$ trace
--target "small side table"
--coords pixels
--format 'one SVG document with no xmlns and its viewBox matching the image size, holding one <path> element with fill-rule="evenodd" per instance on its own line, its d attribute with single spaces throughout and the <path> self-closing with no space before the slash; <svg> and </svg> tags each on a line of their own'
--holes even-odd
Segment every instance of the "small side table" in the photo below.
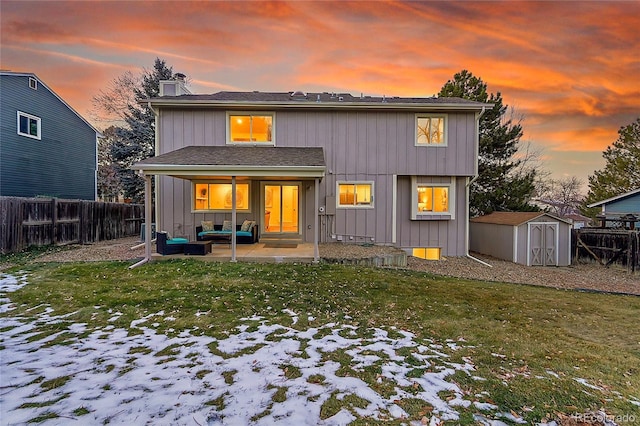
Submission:
<svg viewBox="0 0 640 426">
<path fill-rule="evenodd" d="M 212 245 L 211 241 L 195 241 L 193 242 L 189 242 L 184 245 L 184 255 L 205 255 L 211 253 Z"/>
</svg>

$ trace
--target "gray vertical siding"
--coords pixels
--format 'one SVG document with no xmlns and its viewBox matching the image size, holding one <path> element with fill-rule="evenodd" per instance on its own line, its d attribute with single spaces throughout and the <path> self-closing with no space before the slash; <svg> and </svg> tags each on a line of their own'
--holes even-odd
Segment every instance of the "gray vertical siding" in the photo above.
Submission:
<svg viewBox="0 0 640 426">
<path fill-rule="evenodd" d="M 442 255 L 449 256 L 460 256 L 465 255 L 466 223 L 465 191 L 466 178 L 456 178 L 456 196 L 454 201 L 456 206 L 456 215 L 454 220 L 410 220 L 412 207 L 411 202 L 411 182 L 409 176 L 398 176 L 397 233 L 397 245 L 403 248 L 422 247 L 442 248 Z M 431 182 L 436 183 L 443 179 L 433 178 Z"/>
<path fill-rule="evenodd" d="M 393 232 L 393 210 L 397 209 L 397 245 L 404 248 L 419 247 L 441 247 L 443 255 L 456 256 L 465 255 L 466 221 L 466 177 L 472 176 L 475 169 L 475 114 L 470 112 L 448 113 L 448 147 L 415 147 L 415 113 L 390 111 L 326 111 L 286 110 L 276 112 L 275 125 L 276 147 L 323 147 L 327 169 L 325 178 L 320 182 L 320 205 L 326 205 L 326 197 L 336 197 L 336 181 L 374 181 L 374 209 L 336 209 L 336 215 L 329 222 L 331 234 L 374 238 L 374 242 L 391 244 Z M 206 109 L 161 109 L 160 114 L 158 155 L 191 145 L 218 146 L 226 144 L 226 111 Z M 201 220 L 212 220 L 218 223 L 230 218 L 230 214 L 191 214 L 191 182 L 162 176 L 158 183 L 160 227 L 178 234 L 191 235 Z M 449 182 L 451 176 L 456 176 L 455 220 L 411 220 L 411 191 L 410 178 L 414 174 L 426 182 Z M 314 218 L 313 182 L 302 182 L 302 237 L 309 242 L 313 237 L 313 229 L 308 229 Z M 259 202 L 261 185 L 257 181 L 252 184 L 251 214 L 238 215 L 239 222 L 246 217 L 262 222 Z M 392 205 L 393 174 L 398 175 L 397 206 Z"/>
<path fill-rule="evenodd" d="M 520 237 L 522 230 L 511 225 L 506 225 L 483 223 L 471 223 L 470 225 L 470 250 L 474 252 L 486 254 L 499 259 L 514 261 L 514 234 L 518 232 L 518 245 L 524 239 Z"/>
<path fill-rule="evenodd" d="M 41 195 L 72 199 L 94 200 L 96 192 L 96 132 L 43 85 L 39 81 L 37 91 L 29 88 L 29 76 L 0 75 L 0 195 L 30 197 Z M 34 139 L 17 134 L 17 110 L 41 118 L 41 140 Z"/>
</svg>

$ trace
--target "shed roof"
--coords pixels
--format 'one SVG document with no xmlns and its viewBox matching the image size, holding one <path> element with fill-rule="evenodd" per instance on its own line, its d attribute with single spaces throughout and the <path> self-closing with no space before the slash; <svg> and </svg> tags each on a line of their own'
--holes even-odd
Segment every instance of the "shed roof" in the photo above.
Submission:
<svg viewBox="0 0 640 426">
<path fill-rule="evenodd" d="M 493 224 L 517 226 L 543 216 L 547 216 L 562 222 L 569 223 L 567 220 L 559 218 L 546 212 L 495 212 L 470 219 L 470 222 L 477 223 L 486 223 Z"/>
</svg>

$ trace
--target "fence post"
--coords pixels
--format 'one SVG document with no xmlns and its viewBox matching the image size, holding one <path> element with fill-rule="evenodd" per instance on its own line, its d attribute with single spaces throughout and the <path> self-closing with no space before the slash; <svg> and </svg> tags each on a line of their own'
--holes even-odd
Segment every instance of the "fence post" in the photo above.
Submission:
<svg viewBox="0 0 640 426">
<path fill-rule="evenodd" d="M 51 200 L 52 215 L 51 216 L 52 229 L 51 242 L 52 245 L 56 245 L 58 244 L 57 215 L 57 200 L 54 196 Z"/>
<path fill-rule="evenodd" d="M 84 219 L 85 218 L 84 211 L 84 204 L 82 201 L 78 201 L 78 213 L 79 217 L 78 234 L 78 243 L 82 245 L 83 244 L 85 244 L 85 231 L 84 226 L 85 228 Z"/>
</svg>

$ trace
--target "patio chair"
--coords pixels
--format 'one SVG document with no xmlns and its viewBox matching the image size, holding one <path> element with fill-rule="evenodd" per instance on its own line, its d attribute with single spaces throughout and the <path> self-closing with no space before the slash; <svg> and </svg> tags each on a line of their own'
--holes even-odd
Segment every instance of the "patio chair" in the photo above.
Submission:
<svg viewBox="0 0 640 426">
<path fill-rule="evenodd" d="M 164 255 L 168 255 L 182 253 L 184 252 L 184 245 L 189 241 L 185 238 L 170 238 L 170 235 L 166 231 L 156 232 L 156 250 L 158 254 Z"/>
</svg>

